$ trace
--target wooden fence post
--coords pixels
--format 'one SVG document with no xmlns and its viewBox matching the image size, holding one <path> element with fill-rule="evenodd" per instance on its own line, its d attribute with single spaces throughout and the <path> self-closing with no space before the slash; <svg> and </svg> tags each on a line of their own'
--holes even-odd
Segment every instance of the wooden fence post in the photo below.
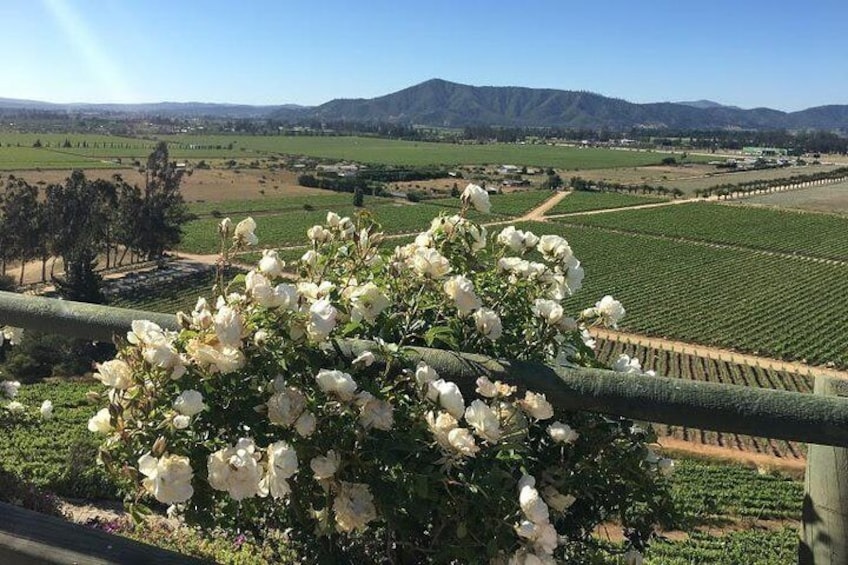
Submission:
<svg viewBox="0 0 848 565">
<path fill-rule="evenodd" d="M 804 499 L 802 511 L 802 527 L 798 558 L 799 565 L 842 565 L 848 563 L 848 448 L 808 444 Z M 814 394 L 848 397 L 848 380 L 830 376 L 816 375 L 815 380 Z"/>
</svg>

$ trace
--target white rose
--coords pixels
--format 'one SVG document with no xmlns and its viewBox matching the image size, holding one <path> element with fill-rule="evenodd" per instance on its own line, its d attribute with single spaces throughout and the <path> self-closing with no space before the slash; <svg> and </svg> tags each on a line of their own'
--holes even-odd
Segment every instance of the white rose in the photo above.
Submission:
<svg viewBox="0 0 848 565">
<path fill-rule="evenodd" d="M 241 438 L 235 445 L 217 451 L 209 455 L 207 464 L 208 468 L 208 480 L 211 487 L 217 490 L 226 491 L 236 501 L 255 496 L 260 493 L 260 483 L 262 479 L 262 467 L 257 463 L 262 454 L 257 453 L 253 440 L 246 438 Z"/>
<path fill-rule="evenodd" d="M 245 358 L 242 352 L 238 349 L 230 347 L 212 347 L 196 339 L 189 342 L 186 348 L 188 354 L 196 363 L 202 367 L 207 367 L 214 372 L 216 371 L 222 374 L 226 374 L 237 370 L 244 366 Z"/>
<path fill-rule="evenodd" d="M 197 301 L 194 309 L 192 313 L 192 325 L 198 329 L 208 329 L 213 323 L 213 316 L 209 308 L 207 300 L 201 296 Z"/>
<path fill-rule="evenodd" d="M 194 475 L 188 457 L 172 455 L 167 455 L 160 458 L 153 457 L 149 452 L 138 459 L 138 471 L 147 478 L 142 480 L 143 487 L 160 502 L 167 504 L 175 504 L 185 502 L 193 496 L 193 488 L 191 482 Z"/>
<path fill-rule="evenodd" d="M 256 245 L 258 242 L 258 238 L 254 233 L 257 227 L 255 222 L 250 216 L 237 224 L 235 228 L 233 237 L 235 242 L 238 244 L 242 244 L 250 246 Z"/>
<path fill-rule="evenodd" d="M 624 308 L 620 302 L 614 299 L 611 295 L 607 295 L 595 304 L 594 310 L 606 325 L 616 328 L 618 323 L 624 316 L 626 312 Z"/>
<path fill-rule="evenodd" d="M 229 237 L 232 233 L 233 226 L 232 225 L 232 221 L 229 217 L 225 217 L 219 224 L 219 233 L 224 237 Z"/>
<path fill-rule="evenodd" d="M 374 355 L 371 351 L 365 351 L 354 359 L 352 362 L 352 365 L 356 365 L 360 364 L 366 367 L 370 367 L 374 363 L 376 359 Z"/>
<path fill-rule="evenodd" d="M 582 287 L 582 282 L 584 278 L 585 274 L 580 262 L 572 255 L 565 261 L 564 265 L 567 270 L 565 280 L 565 285 L 568 289 L 568 293 L 572 295 L 579 291 Z"/>
<path fill-rule="evenodd" d="M 21 383 L 18 381 L 0 381 L 0 392 L 7 398 L 12 399 L 16 397 L 21 386 Z"/>
<path fill-rule="evenodd" d="M 432 278 L 436 279 L 444 277 L 451 269 L 449 261 L 436 250 L 431 248 L 417 247 L 412 253 L 410 259 L 412 268 L 419 276 Z"/>
<path fill-rule="evenodd" d="M 314 267 L 317 263 L 320 256 L 316 251 L 312 250 L 308 250 L 300 259 L 301 262 L 307 266 Z"/>
<path fill-rule="evenodd" d="M 432 368 L 423 361 L 419 361 L 416 368 L 415 375 L 416 383 L 420 386 L 425 386 L 438 379 L 439 376 L 435 369 Z"/>
<path fill-rule="evenodd" d="M 465 420 L 474 428 L 477 435 L 493 444 L 499 440 L 501 434 L 498 416 L 485 402 L 478 399 L 472 402 L 465 412 Z"/>
<path fill-rule="evenodd" d="M 326 456 L 315 456 L 310 462 L 310 467 L 316 480 L 325 480 L 333 477 L 338 469 L 341 460 L 339 455 L 333 450 L 329 450 L 326 454 Z"/>
<path fill-rule="evenodd" d="M 526 391 L 524 399 L 518 402 L 521 408 L 530 416 L 538 420 L 550 419 L 553 415 L 553 407 L 546 399 L 545 394 L 537 394 L 530 391 Z"/>
<path fill-rule="evenodd" d="M 22 414 L 25 410 L 25 406 L 21 403 L 17 401 L 11 401 L 6 405 L 6 409 L 13 414 Z"/>
<path fill-rule="evenodd" d="M 533 304 L 532 311 L 535 315 L 541 318 L 549 325 L 556 325 L 562 318 L 564 314 L 564 311 L 561 305 L 556 301 L 545 299 L 536 299 Z"/>
<path fill-rule="evenodd" d="M 214 318 L 215 334 L 222 345 L 232 347 L 240 347 L 241 341 L 243 330 L 243 319 L 240 313 L 232 307 L 226 304 L 220 304 Z M 263 276 L 256 275 L 264 280 Z"/>
<path fill-rule="evenodd" d="M 481 307 L 481 303 L 474 290 L 473 283 L 463 275 L 457 275 L 447 280 L 443 286 L 445 292 L 449 298 L 453 299 L 460 314 L 466 315 Z"/>
<path fill-rule="evenodd" d="M 267 473 L 263 479 L 260 488 L 262 494 L 270 494 L 274 498 L 281 498 L 289 494 L 290 488 L 287 480 L 298 471 L 298 461 L 296 451 L 286 441 L 279 441 L 267 446 Z"/>
<path fill-rule="evenodd" d="M 357 383 L 353 379 L 351 375 L 338 370 L 333 370 L 321 369 L 316 376 L 316 380 L 321 390 L 328 394 L 332 393 L 339 397 L 341 400 L 348 401 L 352 400 L 357 387 Z"/>
<path fill-rule="evenodd" d="M 312 435 L 316 428 L 316 417 L 310 412 L 305 412 L 295 421 L 295 431 L 302 437 L 308 437 Z"/>
<path fill-rule="evenodd" d="M 462 193 L 461 200 L 464 204 L 471 204 L 477 211 L 488 214 L 491 208 L 491 205 L 488 193 L 480 186 L 473 184 L 469 184 Z"/>
<path fill-rule="evenodd" d="M 543 498 L 550 508 L 552 508 L 556 511 L 561 513 L 573 505 L 576 500 L 574 496 L 569 494 L 565 495 L 556 490 L 553 486 L 547 486 L 542 493 Z"/>
<path fill-rule="evenodd" d="M 495 341 L 502 336 L 502 323 L 500 317 L 492 309 L 482 308 L 473 313 L 473 318 L 478 332 L 483 336 L 493 341 Z"/>
<path fill-rule="evenodd" d="M 449 432 L 458 427 L 457 419 L 445 412 L 439 410 L 438 414 L 429 411 L 425 416 L 425 420 L 434 437 L 439 445 L 446 449 L 451 449 L 451 445 L 448 439 Z"/>
<path fill-rule="evenodd" d="M 543 256 L 546 260 L 564 262 L 567 258 L 573 254 L 572 250 L 566 240 L 560 236 L 548 234 L 540 237 L 537 245 L 537 249 Z"/>
<path fill-rule="evenodd" d="M 391 305 L 391 300 L 373 283 L 369 282 L 364 285 L 356 287 L 350 294 L 351 307 L 351 320 L 357 323 L 363 319 L 372 324 L 380 314 Z"/>
<path fill-rule="evenodd" d="M 641 364 L 638 358 L 630 358 L 627 354 L 621 353 L 612 365 L 612 369 L 617 372 L 628 374 L 635 374 L 637 375 L 642 374 L 642 369 Z"/>
<path fill-rule="evenodd" d="M 275 384 L 276 393 L 269 398 L 266 404 L 268 411 L 269 420 L 274 424 L 289 427 L 293 425 L 300 417 L 305 409 L 306 405 L 306 397 L 297 389 L 293 387 L 279 387 Z"/>
<path fill-rule="evenodd" d="M 524 251 L 523 241 L 524 241 L 523 233 L 515 228 L 515 226 L 509 226 L 500 232 L 497 238 L 498 243 L 505 246 L 515 253 L 519 253 Z"/>
<path fill-rule="evenodd" d="M 4 345 L 3 344 L 4 340 L 9 341 L 10 345 L 14 346 L 19 344 L 22 338 L 24 330 L 21 328 L 8 326 L 4 326 L 0 332 L 0 346 Z"/>
<path fill-rule="evenodd" d="M 332 240 L 332 233 L 321 225 L 315 225 L 307 230 L 307 236 L 310 240 L 316 244 L 321 244 L 326 243 Z"/>
<path fill-rule="evenodd" d="M 519 501 L 520 507 L 526 518 L 535 524 L 544 524 L 549 522 L 549 509 L 540 496 L 536 488 L 529 484 L 524 484 L 519 491 Z"/>
<path fill-rule="evenodd" d="M 452 449 L 463 456 L 473 457 L 479 452 L 479 448 L 469 430 L 465 428 L 455 428 L 448 432 L 447 437 L 449 443 Z"/>
<path fill-rule="evenodd" d="M 458 386 L 452 382 L 448 382 L 442 379 L 439 379 L 429 384 L 428 397 L 433 402 L 437 401 L 445 410 L 453 416 L 458 419 L 462 417 L 465 411 L 465 407 L 464 400 Z"/>
<path fill-rule="evenodd" d="M 338 494 L 335 499 L 333 505 L 337 530 L 341 532 L 350 532 L 356 530 L 363 532 L 367 530 L 367 524 L 377 517 L 372 495 L 367 484 L 357 483 L 340 482 Z"/>
<path fill-rule="evenodd" d="M 362 426 L 366 429 L 374 428 L 385 431 L 390 431 L 394 425 L 393 412 L 393 407 L 390 403 L 374 398 L 370 393 L 364 393 L 358 401 L 361 407 L 359 420 Z"/>
<path fill-rule="evenodd" d="M 264 250 L 262 259 L 260 259 L 258 266 L 259 271 L 264 275 L 272 279 L 277 278 L 283 275 L 283 270 L 285 267 L 285 262 L 280 259 L 276 250 Z"/>
<path fill-rule="evenodd" d="M 173 420 L 173 424 L 176 429 L 185 429 L 189 427 L 191 420 L 189 416 L 179 414 L 179 415 L 174 416 Z"/>
<path fill-rule="evenodd" d="M 181 393 L 174 402 L 173 406 L 176 411 L 183 415 L 191 417 L 204 410 L 206 406 L 203 401 L 203 396 L 199 391 L 193 390 L 186 390 Z"/>
<path fill-rule="evenodd" d="M 91 418 L 89 419 L 87 427 L 89 431 L 102 434 L 109 434 L 113 429 L 111 422 L 111 417 L 108 408 L 102 408 Z"/>
<path fill-rule="evenodd" d="M 309 309 L 309 321 L 307 324 L 307 332 L 313 341 L 322 341 L 327 338 L 336 326 L 337 311 L 328 299 L 322 298 L 311 305 Z"/>
<path fill-rule="evenodd" d="M 579 434 L 568 425 L 557 421 L 550 425 L 547 430 L 551 438 L 558 443 L 571 444 L 579 438 Z"/>
<path fill-rule="evenodd" d="M 52 401 L 48 400 L 44 400 L 41 405 L 40 410 L 41 417 L 45 420 L 51 420 L 53 417 L 53 411 L 54 407 Z"/>
</svg>

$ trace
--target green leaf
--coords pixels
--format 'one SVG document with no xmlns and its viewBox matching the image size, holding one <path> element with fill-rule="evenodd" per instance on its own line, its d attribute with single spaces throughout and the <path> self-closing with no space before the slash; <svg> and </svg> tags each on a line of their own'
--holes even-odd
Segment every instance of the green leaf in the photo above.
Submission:
<svg viewBox="0 0 848 565">
<path fill-rule="evenodd" d="M 458 349 L 458 342 L 451 328 L 446 326 L 434 326 L 427 330 L 424 336 L 425 341 L 428 346 L 432 347 L 436 344 L 441 343 L 453 349 Z"/>
</svg>

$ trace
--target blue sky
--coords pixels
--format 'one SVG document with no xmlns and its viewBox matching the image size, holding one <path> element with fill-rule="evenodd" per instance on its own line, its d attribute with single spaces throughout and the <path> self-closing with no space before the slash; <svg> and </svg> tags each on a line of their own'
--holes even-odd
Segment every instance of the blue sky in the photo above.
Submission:
<svg viewBox="0 0 848 565">
<path fill-rule="evenodd" d="M 474 85 L 509 85 L 591 91 L 636 102 L 689 100 L 703 98 L 744 107 L 766 106 L 789 111 L 819 105 L 848 103 L 848 1 L 800 2 L 773 0 L 686 2 L 480 0 L 387 1 L 209 0 L 4 0 L 0 5 L 4 49 L 0 58 L 0 96 L 62 102 L 119 102 L 198 101 L 261 104 L 318 104 L 337 97 L 372 97 L 392 92 L 434 77 Z"/>
</svg>

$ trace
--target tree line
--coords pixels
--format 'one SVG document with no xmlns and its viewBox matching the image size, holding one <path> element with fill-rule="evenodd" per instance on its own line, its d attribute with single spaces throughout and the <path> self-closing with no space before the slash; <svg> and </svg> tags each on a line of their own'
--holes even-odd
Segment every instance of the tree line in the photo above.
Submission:
<svg viewBox="0 0 848 565">
<path fill-rule="evenodd" d="M 47 263 L 52 259 L 61 258 L 65 266 L 66 280 L 91 278 L 98 258 L 103 255 L 106 268 L 123 265 L 126 258 L 154 260 L 161 257 L 165 250 L 179 243 L 182 236 L 182 225 L 192 217 L 181 195 L 180 186 L 183 173 L 169 159 L 167 144 L 160 142 L 147 160 L 144 186 L 127 183 L 120 175 L 114 175 L 111 180 L 90 179 L 77 169 L 62 183 L 38 187 L 19 177 L 9 176 L 0 195 L 0 274 L 5 274 L 9 263 L 17 260 L 22 265 L 18 283 L 23 285 L 26 262 L 41 260 L 41 281 L 48 281 Z M 54 278 L 52 265 L 49 278 Z"/>
</svg>

